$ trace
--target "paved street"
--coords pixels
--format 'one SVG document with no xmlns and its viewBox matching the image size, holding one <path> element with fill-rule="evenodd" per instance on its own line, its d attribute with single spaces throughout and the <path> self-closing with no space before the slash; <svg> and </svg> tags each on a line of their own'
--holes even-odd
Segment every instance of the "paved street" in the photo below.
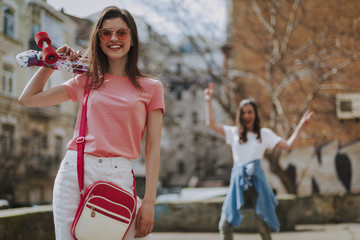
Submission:
<svg viewBox="0 0 360 240">
<path fill-rule="evenodd" d="M 299 225 L 296 227 L 296 231 L 290 232 L 272 233 L 272 240 L 338 240 L 360 240 L 360 224 L 350 223 L 348 224 L 337 224 L 315 225 Z M 190 240 L 218 240 L 219 238 L 217 233 L 153 233 L 153 240 L 183 240 L 181 239 Z M 260 240 L 260 234 L 239 233 L 235 233 L 234 240 Z"/>
</svg>

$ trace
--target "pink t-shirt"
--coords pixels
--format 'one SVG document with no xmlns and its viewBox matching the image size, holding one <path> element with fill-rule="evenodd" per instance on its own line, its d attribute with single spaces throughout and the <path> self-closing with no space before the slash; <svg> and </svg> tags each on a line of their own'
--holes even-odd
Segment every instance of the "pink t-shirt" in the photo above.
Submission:
<svg viewBox="0 0 360 240">
<path fill-rule="evenodd" d="M 85 153 L 100 157 L 125 157 L 129 159 L 134 159 L 139 157 L 141 149 L 141 141 L 143 137 L 146 126 L 147 113 L 156 109 L 161 109 L 164 113 L 164 90 L 160 81 L 148 78 L 140 78 L 139 82 L 143 89 L 142 91 L 135 88 L 132 84 L 128 77 L 122 77 L 106 74 L 103 85 L 99 89 L 90 91 L 87 107 L 87 123 L 85 131 Z M 78 101 L 82 104 L 84 97 L 84 86 L 87 78 L 84 76 L 79 76 L 69 80 L 63 84 L 73 101 Z M 71 150 L 77 150 L 76 138 L 79 136 L 80 121 L 82 109 L 82 105 L 80 104 L 74 131 L 73 138 L 67 143 L 67 148 Z"/>
</svg>

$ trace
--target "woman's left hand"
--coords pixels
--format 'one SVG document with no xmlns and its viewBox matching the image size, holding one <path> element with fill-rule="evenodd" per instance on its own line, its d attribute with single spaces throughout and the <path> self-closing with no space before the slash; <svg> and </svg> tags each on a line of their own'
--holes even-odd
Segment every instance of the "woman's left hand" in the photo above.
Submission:
<svg viewBox="0 0 360 240">
<path fill-rule="evenodd" d="M 301 125 L 299 126 L 304 126 L 308 125 L 313 114 L 314 113 L 310 110 L 307 110 L 302 117 L 299 123 Z"/>
<path fill-rule="evenodd" d="M 140 209 L 139 209 L 135 225 L 136 231 L 137 232 L 135 236 L 137 238 L 146 236 L 152 232 L 154 224 L 154 204 L 147 202 L 144 200 L 141 205 Z"/>
</svg>

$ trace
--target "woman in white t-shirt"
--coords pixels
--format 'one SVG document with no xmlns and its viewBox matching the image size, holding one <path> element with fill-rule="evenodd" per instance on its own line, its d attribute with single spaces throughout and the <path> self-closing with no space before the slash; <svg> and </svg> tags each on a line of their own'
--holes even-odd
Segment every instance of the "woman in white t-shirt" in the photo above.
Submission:
<svg viewBox="0 0 360 240">
<path fill-rule="evenodd" d="M 267 182 L 264 172 L 261 167 L 260 162 L 266 149 L 272 149 L 276 147 L 283 149 L 289 150 L 293 149 L 295 144 L 304 128 L 308 123 L 313 113 L 309 110 L 304 114 L 292 135 L 288 140 L 286 140 L 278 136 L 271 130 L 267 128 L 261 128 L 257 107 L 254 101 L 247 99 L 240 102 L 236 116 L 236 122 L 237 126 L 228 126 L 217 123 L 214 114 L 212 104 L 212 100 L 214 93 L 214 84 L 209 82 L 209 86 L 204 92 L 206 104 L 206 125 L 221 135 L 225 136 L 227 144 L 231 146 L 234 164 L 232 170 L 229 190 L 223 205 L 221 217 L 219 224 L 220 239 L 225 240 L 233 239 L 232 236 L 233 226 L 238 227 L 242 220 L 240 209 L 250 207 L 254 209 L 256 218 L 257 226 L 263 240 L 271 239 L 271 229 L 275 231 L 279 231 L 279 224 L 276 216 L 275 209 L 277 202 L 273 193 Z"/>
</svg>

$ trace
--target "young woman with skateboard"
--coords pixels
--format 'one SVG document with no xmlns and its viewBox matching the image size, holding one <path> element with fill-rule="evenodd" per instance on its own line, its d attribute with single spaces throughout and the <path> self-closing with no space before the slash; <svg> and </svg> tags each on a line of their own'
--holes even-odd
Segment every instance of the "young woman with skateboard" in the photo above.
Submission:
<svg viewBox="0 0 360 240">
<path fill-rule="evenodd" d="M 108 7 L 103 10 L 94 26 L 90 36 L 89 46 L 85 54 L 89 59 L 88 72 L 82 75 L 78 75 L 61 85 L 44 90 L 44 86 L 54 70 L 42 68 L 34 75 L 25 88 L 19 99 L 20 104 L 30 107 L 38 107 L 58 104 L 69 100 L 82 102 L 84 98 L 84 89 L 90 88 L 87 106 L 87 122 L 85 140 L 85 175 L 84 182 L 85 188 L 94 182 L 99 180 L 108 181 L 133 193 L 133 178 L 131 166 L 131 159 L 139 158 L 141 147 L 141 141 L 146 129 L 145 157 L 146 161 L 146 178 L 145 195 L 142 202 L 138 199 L 138 212 L 124 239 L 150 239 L 154 223 L 154 208 L 159 170 L 160 152 L 160 140 L 164 107 L 164 92 L 162 83 L 143 74 L 138 67 L 139 43 L 137 28 L 134 19 L 128 11 L 114 7 Z M 71 232 L 71 227 L 79 202 L 79 193 L 76 164 L 77 158 L 77 139 L 79 132 L 81 109 L 80 105 L 77 120 L 74 131 L 74 137 L 67 143 L 67 151 L 55 180 L 53 194 L 53 205 L 56 239 L 61 240 L 73 239 Z M 78 53 L 67 46 L 63 46 L 56 51 L 72 58 L 78 57 Z"/>
</svg>

